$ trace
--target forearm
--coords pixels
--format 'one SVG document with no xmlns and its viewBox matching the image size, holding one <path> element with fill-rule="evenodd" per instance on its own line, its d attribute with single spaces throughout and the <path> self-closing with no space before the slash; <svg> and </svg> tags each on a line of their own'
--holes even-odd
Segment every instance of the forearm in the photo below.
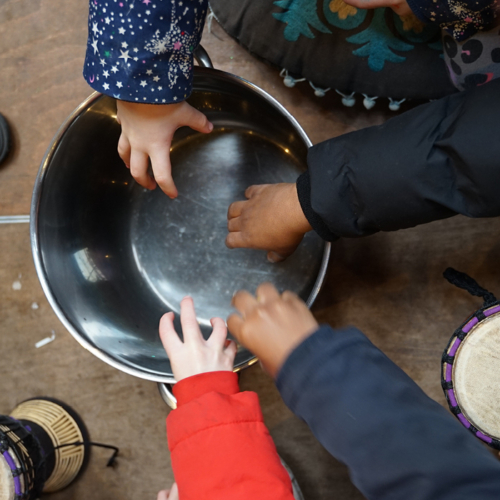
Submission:
<svg viewBox="0 0 500 500">
<path fill-rule="evenodd" d="M 186 378 L 174 386 L 174 393 L 178 398 L 179 407 L 167 417 L 167 432 L 174 474 L 182 499 L 216 498 L 220 500 L 228 500 L 236 498 L 257 498 L 265 500 L 293 500 L 291 481 L 281 463 L 273 442 L 263 421 L 257 395 L 251 392 L 239 392 L 236 373 L 228 372 L 213 372 Z"/>
<path fill-rule="evenodd" d="M 178 0 L 154 2 L 147 0 L 130 4 L 125 2 L 115 3 L 110 2 L 108 8 L 101 2 L 89 0 L 89 32 L 86 57 L 84 65 L 84 76 L 89 85 L 96 90 L 119 99 L 135 102 L 158 104 L 180 102 L 188 97 L 192 89 L 192 78 L 193 52 L 200 40 L 207 8 L 207 0 L 198 1 L 190 0 L 179 2 Z"/>
<path fill-rule="evenodd" d="M 500 464 L 444 409 L 425 395 L 417 385 L 356 329 L 334 330 L 324 326 L 293 351 L 278 375 L 277 385 L 287 405 L 308 424 L 315 435 L 330 453 L 348 466 L 354 483 L 369 500 L 411 498 L 415 500 L 468 500 L 472 498 L 487 500 L 497 498 L 500 485 Z"/>
<path fill-rule="evenodd" d="M 365 236 L 380 231 L 391 231 L 410 227 L 459 214 L 471 217 L 491 217 L 500 215 L 500 142 L 497 137 L 500 126 L 500 80 L 496 80 L 473 90 L 456 94 L 416 108 L 388 121 L 383 125 L 364 129 L 323 142 L 311 148 L 308 157 L 308 171 L 298 178 L 297 186 L 300 203 L 311 225 L 324 239 L 331 240 L 344 236 L 349 237 Z"/>
</svg>

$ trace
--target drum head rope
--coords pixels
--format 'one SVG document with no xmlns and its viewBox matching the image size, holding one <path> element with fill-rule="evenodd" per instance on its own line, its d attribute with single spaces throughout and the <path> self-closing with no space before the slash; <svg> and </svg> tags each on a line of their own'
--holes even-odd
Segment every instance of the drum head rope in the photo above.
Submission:
<svg viewBox="0 0 500 500">
<path fill-rule="evenodd" d="M 120 449 L 114 446 L 85 440 L 61 444 L 52 448 L 44 456 L 36 437 L 21 423 L 10 417 L 0 415 L 0 452 L 3 456 L 5 463 L 11 471 L 15 493 L 14 500 L 23 498 L 29 500 L 37 498 L 41 495 L 46 480 L 45 465 L 50 456 L 60 448 L 80 446 L 94 446 L 114 450 L 107 463 L 108 467 L 113 466 Z"/>
<path fill-rule="evenodd" d="M 483 308 L 497 301 L 495 295 L 480 286 L 476 281 L 466 274 L 458 271 L 450 267 L 446 269 L 443 275 L 450 283 L 460 288 L 464 289 L 474 296 L 482 297 L 484 301 Z"/>
<path fill-rule="evenodd" d="M 9 417 L 0 415 L 0 452 L 3 456 L 11 469 L 14 480 L 16 498 L 27 498 L 25 499 L 38 498 L 41 494 L 45 477 L 45 463 L 38 440 L 20 423 Z"/>
<path fill-rule="evenodd" d="M 484 302 L 482 308 L 478 310 L 464 321 L 460 327 L 456 329 L 445 350 L 442 357 L 441 384 L 445 394 L 449 407 L 452 412 L 464 426 L 478 438 L 493 448 L 500 450 L 500 440 L 494 437 L 481 432 L 467 417 L 459 404 L 453 381 L 453 365 L 455 361 L 457 352 L 467 335 L 481 322 L 493 315 L 500 313 L 500 301 L 498 301 L 494 294 L 481 287 L 475 280 L 466 274 L 458 271 L 452 268 L 447 268 L 442 275 L 452 284 L 467 291 L 474 296 L 482 297 Z"/>
</svg>

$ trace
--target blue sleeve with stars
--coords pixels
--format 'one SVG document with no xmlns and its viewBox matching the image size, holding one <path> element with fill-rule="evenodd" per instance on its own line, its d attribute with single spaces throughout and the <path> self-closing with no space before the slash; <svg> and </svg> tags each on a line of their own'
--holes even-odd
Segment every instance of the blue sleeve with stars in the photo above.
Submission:
<svg viewBox="0 0 500 500">
<path fill-rule="evenodd" d="M 438 25 L 458 41 L 463 41 L 481 31 L 486 31 L 493 28 L 499 21 L 500 0 L 407 0 L 408 5 L 416 16 L 424 22 Z"/>
<path fill-rule="evenodd" d="M 88 23 L 89 33 L 83 74 L 86 81 L 93 89 L 120 100 L 153 104 L 165 104 L 183 101 L 190 95 L 192 88 L 193 51 L 199 44 L 206 14 L 208 0 L 89 0 L 89 14 Z"/>
</svg>

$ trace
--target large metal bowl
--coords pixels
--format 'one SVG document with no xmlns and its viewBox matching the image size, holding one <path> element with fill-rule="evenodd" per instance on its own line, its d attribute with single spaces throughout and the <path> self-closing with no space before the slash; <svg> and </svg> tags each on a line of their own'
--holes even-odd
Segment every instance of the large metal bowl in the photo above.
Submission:
<svg viewBox="0 0 500 500">
<path fill-rule="evenodd" d="M 158 338 L 158 322 L 163 313 L 174 310 L 179 331 L 179 302 L 189 293 L 194 299 L 199 321 L 206 337 L 210 332 L 209 317 L 226 317 L 231 311 L 230 301 L 234 292 L 241 287 L 253 291 L 261 281 L 271 281 L 280 289 L 291 289 L 312 305 L 325 276 L 330 247 L 313 233 L 308 234 L 294 255 L 281 264 L 269 264 L 264 252 L 249 250 L 230 250 L 225 247 L 227 209 L 230 203 L 243 198 L 245 188 L 254 183 L 293 182 L 305 166 L 309 139 L 293 117 L 274 99 L 256 86 L 236 76 L 207 68 L 195 68 L 193 96 L 188 100 L 214 123 L 214 132 L 205 136 L 186 128 L 177 131 L 171 152 L 174 178 L 180 194 L 173 202 L 158 189 L 150 193 L 135 183 L 117 154 L 116 147 L 120 133 L 114 100 L 96 93 L 92 95 L 71 114 L 55 136 L 41 165 L 35 184 L 31 210 L 31 241 L 36 269 L 45 294 L 58 317 L 78 342 L 102 360 L 127 373 L 153 381 L 170 383 L 174 381 L 170 364 Z M 251 365 L 255 357 L 240 346 L 235 361 L 235 370 Z"/>
</svg>

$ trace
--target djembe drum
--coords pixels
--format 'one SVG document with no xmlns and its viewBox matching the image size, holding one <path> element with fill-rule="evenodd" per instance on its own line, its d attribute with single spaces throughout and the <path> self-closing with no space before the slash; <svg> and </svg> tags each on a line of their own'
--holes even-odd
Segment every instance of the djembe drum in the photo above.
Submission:
<svg viewBox="0 0 500 500">
<path fill-rule="evenodd" d="M 25 401 L 17 406 L 9 416 L 0 416 L 0 500 L 37 499 L 42 492 L 53 492 L 68 486 L 82 470 L 88 460 L 89 450 L 89 437 L 83 422 L 73 409 L 59 401 L 47 398 L 38 398 Z"/>
<path fill-rule="evenodd" d="M 493 294 L 482 288 L 469 276 L 449 268 L 445 272 L 445 277 L 453 284 L 465 289 L 474 295 L 483 297 L 484 301 L 483 307 L 467 318 L 454 333 L 444 352 L 442 360 L 442 384 L 450 409 L 463 425 L 478 438 L 493 448 L 500 450 L 500 303 Z"/>
</svg>

